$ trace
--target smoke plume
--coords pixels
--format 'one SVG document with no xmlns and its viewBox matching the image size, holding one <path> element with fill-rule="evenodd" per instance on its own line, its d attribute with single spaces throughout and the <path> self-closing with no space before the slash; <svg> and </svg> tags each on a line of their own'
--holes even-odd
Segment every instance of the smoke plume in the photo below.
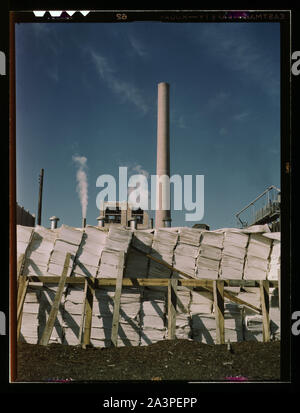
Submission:
<svg viewBox="0 0 300 413">
<path fill-rule="evenodd" d="M 86 170 L 87 168 L 87 158 L 83 156 L 73 156 L 72 158 L 78 168 L 76 175 L 77 185 L 77 190 L 80 200 L 82 208 L 82 218 L 86 218 L 87 207 L 88 203 L 88 186 Z"/>
</svg>

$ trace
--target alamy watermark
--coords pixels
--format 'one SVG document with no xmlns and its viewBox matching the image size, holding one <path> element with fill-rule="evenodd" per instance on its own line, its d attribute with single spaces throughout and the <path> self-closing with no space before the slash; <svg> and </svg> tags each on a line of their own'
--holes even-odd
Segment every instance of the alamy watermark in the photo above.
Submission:
<svg viewBox="0 0 300 413">
<path fill-rule="evenodd" d="M 182 211 L 185 210 L 190 212 L 185 214 L 185 221 L 199 221 L 203 219 L 204 215 L 204 175 L 195 175 L 193 180 L 193 175 L 182 175 L 175 174 L 170 177 L 166 175 L 151 175 L 148 177 L 143 174 L 134 174 L 128 179 L 128 167 L 119 167 L 119 183 L 118 188 L 119 200 L 121 209 L 126 208 L 124 201 L 128 202 L 134 208 L 140 208 L 144 210 L 169 210 L 173 206 L 174 210 Z M 96 198 L 96 207 L 101 210 L 101 205 L 105 200 L 113 204 L 117 199 L 117 183 L 114 176 L 107 174 L 103 174 L 98 177 L 96 183 L 96 187 L 104 188 L 98 194 Z M 172 206 L 171 203 L 171 183 L 173 187 Z M 150 182 L 150 191 L 149 189 L 148 179 Z M 158 192 L 159 196 L 155 196 Z"/>
</svg>

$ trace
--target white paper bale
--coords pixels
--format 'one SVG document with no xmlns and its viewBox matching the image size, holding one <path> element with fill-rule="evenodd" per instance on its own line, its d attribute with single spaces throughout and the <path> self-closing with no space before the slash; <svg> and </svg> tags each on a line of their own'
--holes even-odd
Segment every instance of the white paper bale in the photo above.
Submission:
<svg viewBox="0 0 300 413">
<path fill-rule="evenodd" d="M 151 248 L 153 240 L 153 234 L 140 230 L 135 230 L 132 239 L 132 246 L 144 252 L 149 254 L 151 252 Z"/>
<path fill-rule="evenodd" d="M 117 228 L 113 226 L 110 226 L 108 234 L 106 240 L 106 249 L 108 249 L 127 252 L 128 249 L 131 241 L 132 236 L 132 232 L 128 230 L 120 228 Z"/>
<path fill-rule="evenodd" d="M 268 266 L 268 261 L 265 259 L 260 258 L 255 256 L 252 256 L 248 254 L 245 261 L 244 274 L 244 279 L 262 280 L 266 279 Z"/>
<path fill-rule="evenodd" d="M 23 242 L 27 244 L 29 243 L 33 233 L 34 229 L 33 227 L 24 226 L 20 225 L 18 225 L 17 224 L 16 229 L 17 242 Z"/>
<path fill-rule="evenodd" d="M 219 232 L 207 231 L 202 231 L 201 238 L 201 245 L 210 245 L 215 247 L 222 248 L 223 246 L 223 240 L 224 236 L 223 233 Z"/>
<path fill-rule="evenodd" d="M 222 249 L 217 247 L 212 246 L 203 244 L 201 244 L 199 251 L 199 255 L 197 256 L 207 258 L 219 261 L 221 258 L 222 253 Z"/>
<path fill-rule="evenodd" d="M 259 233 L 269 233 L 271 232 L 269 227 L 268 224 L 264 224 L 262 225 L 253 225 L 246 228 L 241 229 L 240 231 L 246 234 Z"/>
<path fill-rule="evenodd" d="M 183 227 L 179 229 L 179 242 L 182 243 L 198 247 L 200 243 L 201 234 L 203 230 L 200 229 Z"/>
<path fill-rule="evenodd" d="M 68 243 L 74 244 L 78 246 L 81 242 L 82 237 L 83 233 L 82 229 L 76 229 L 72 227 L 63 224 L 60 228 L 59 231 L 59 239 Z"/>
<path fill-rule="evenodd" d="M 263 236 L 260 234 L 251 234 L 250 237 L 248 246 L 247 251 L 247 255 L 250 255 L 265 259 L 268 259 L 270 252 L 271 248 L 272 240 Z"/>
</svg>

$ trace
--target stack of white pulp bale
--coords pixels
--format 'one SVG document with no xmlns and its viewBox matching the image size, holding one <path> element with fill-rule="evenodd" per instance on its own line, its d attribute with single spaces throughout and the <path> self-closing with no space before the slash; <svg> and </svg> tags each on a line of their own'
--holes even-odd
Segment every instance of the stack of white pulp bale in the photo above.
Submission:
<svg viewBox="0 0 300 413">
<path fill-rule="evenodd" d="M 27 248 L 29 244 L 34 231 L 34 228 L 25 226 L 17 225 L 17 261 L 21 255 L 26 253 Z"/>
<path fill-rule="evenodd" d="M 210 292 L 202 291 L 198 291 L 192 290 L 191 293 L 190 316 L 191 316 L 191 335 L 192 339 L 209 344 L 213 344 L 215 337 L 213 330 L 215 330 L 216 325 L 215 318 L 212 314 L 213 306 L 213 294 Z"/>
<path fill-rule="evenodd" d="M 134 288 L 123 288 L 120 301 L 119 323 L 117 345 L 120 346 L 128 345 L 133 346 L 138 346 L 140 342 L 140 321 L 139 316 L 141 304 L 140 303 L 140 293 L 138 289 Z M 111 345 L 112 324 L 114 307 L 114 297 L 115 291 L 113 287 L 105 287 L 96 290 L 93 305 L 93 313 L 91 335 L 91 344 L 95 346 L 106 347 Z"/>
<path fill-rule="evenodd" d="M 52 291 L 53 285 L 42 287 L 33 287 L 29 286 L 25 299 L 23 308 L 21 332 L 21 339 L 26 338 L 26 342 L 37 343 L 41 335 L 46 324 L 46 313 L 49 314 L 54 296 Z M 28 275 L 39 276 L 46 275 L 48 267 L 49 260 L 54 247 L 54 243 L 57 236 L 57 232 L 45 228 L 37 225 L 34 229 L 31 237 L 28 237 L 28 246 L 26 250 L 23 275 Z M 54 332 L 51 338 L 55 340 L 61 332 L 61 324 L 56 321 Z M 29 231 L 24 230 L 22 236 L 20 230 L 20 242 L 24 239 L 24 235 L 29 235 Z"/>
<path fill-rule="evenodd" d="M 174 251 L 177 241 L 178 237 L 178 233 L 167 229 L 159 229 L 155 231 L 152 245 L 151 254 L 152 256 L 172 266 L 173 264 L 173 255 Z M 148 271 L 149 278 L 169 278 L 172 270 L 168 268 L 163 265 L 151 260 L 149 266 L 149 273 Z"/>
<path fill-rule="evenodd" d="M 176 330 L 175 334 L 177 339 L 189 339 L 191 336 L 191 330 L 190 326 L 191 322 L 190 312 L 191 292 L 188 288 L 178 287 L 177 290 L 176 326 Z"/>
<path fill-rule="evenodd" d="M 174 267 L 193 277 L 195 276 L 195 271 L 196 259 L 198 255 L 199 251 L 200 240 L 201 234 L 201 230 L 197 229 L 189 228 L 180 228 L 178 242 L 174 251 Z"/>
<path fill-rule="evenodd" d="M 267 275 L 268 265 L 268 259 L 270 254 L 271 248 L 272 240 L 263 236 L 262 234 L 258 233 L 252 233 L 250 235 L 245 264 L 244 273 L 244 279 L 262 280 L 266 279 Z"/>
<path fill-rule="evenodd" d="M 126 254 L 128 250 L 132 237 L 132 232 L 128 230 L 122 228 L 116 227 L 111 226 L 107 235 L 104 249 L 102 251 L 101 259 L 98 274 L 98 278 L 117 278 L 119 269 L 119 262 L 120 252 L 124 252 Z"/>
<path fill-rule="evenodd" d="M 92 277 L 96 277 L 99 268 L 99 264 L 101 257 L 102 252 L 105 247 L 107 233 L 99 228 L 94 226 L 87 226 L 83 235 L 82 241 L 80 245 L 79 249 L 77 253 L 75 266 L 73 270 L 73 275 L 78 276 Z"/>
<path fill-rule="evenodd" d="M 167 337 L 166 322 L 166 293 L 162 291 L 155 291 L 145 288 L 142 295 L 141 312 L 141 345 L 147 345 L 158 341 L 163 340 Z"/>
<path fill-rule="evenodd" d="M 202 234 L 199 252 L 196 262 L 196 278 L 216 279 L 218 278 L 220 261 L 223 245 L 223 232 L 203 231 Z"/>
<path fill-rule="evenodd" d="M 64 269 L 64 265 L 67 253 L 70 253 L 70 259 L 67 271 L 67 277 L 71 275 L 75 260 L 76 255 L 83 236 L 83 230 L 63 225 L 59 228 L 58 237 L 55 241 L 53 250 L 48 265 L 47 275 L 61 276 Z M 54 326 L 50 341 L 62 343 L 64 340 L 65 312 L 63 306 L 66 294 L 68 289 L 67 283 L 64 287 L 60 306 Z M 45 293 L 44 300 L 42 299 L 40 311 L 43 311 L 43 320 L 40 321 L 40 325 L 43 329 L 48 318 L 55 295 L 58 287 L 57 284 L 45 284 Z"/>
<path fill-rule="evenodd" d="M 131 243 L 132 247 L 130 245 L 128 252 L 126 260 L 126 266 L 125 270 L 124 277 L 137 278 L 147 278 L 148 274 L 148 270 L 149 260 L 144 254 L 151 254 L 151 249 L 153 238 L 153 234 L 151 233 L 140 230 L 134 231 Z"/>
<path fill-rule="evenodd" d="M 237 231 L 230 230 L 226 230 L 224 232 L 223 251 L 222 249 L 221 267 L 220 278 L 227 279 L 242 279 L 244 266 L 244 262 L 246 254 L 246 249 L 248 242 L 248 235 Z"/>
</svg>

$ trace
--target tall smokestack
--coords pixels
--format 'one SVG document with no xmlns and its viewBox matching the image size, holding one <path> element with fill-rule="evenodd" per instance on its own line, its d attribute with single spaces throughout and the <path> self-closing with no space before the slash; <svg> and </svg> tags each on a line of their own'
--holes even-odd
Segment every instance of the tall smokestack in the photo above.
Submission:
<svg viewBox="0 0 300 413">
<path fill-rule="evenodd" d="M 82 218 L 82 228 L 85 228 L 86 226 L 86 218 Z"/>
<path fill-rule="evenodd" d="M 163 175 L 170 177 L 170 149 L 169 126 L 169 84 L 164 82 L 158 83 L 157 124 L 157 169 L 156 173 L 158 178 Z M 161 228 L 165 226 L 165 221 L 171 221 L 171 216 L 170 209 L 164 210 L 162 208 L 162 197 L 163 191 L 165 194 L 169 193 L 168 183 L 165 182 L 161 184 L 157 183 L 156 190 L 156 203 L 155 226 L 157 228 Z"/>
</svg>

